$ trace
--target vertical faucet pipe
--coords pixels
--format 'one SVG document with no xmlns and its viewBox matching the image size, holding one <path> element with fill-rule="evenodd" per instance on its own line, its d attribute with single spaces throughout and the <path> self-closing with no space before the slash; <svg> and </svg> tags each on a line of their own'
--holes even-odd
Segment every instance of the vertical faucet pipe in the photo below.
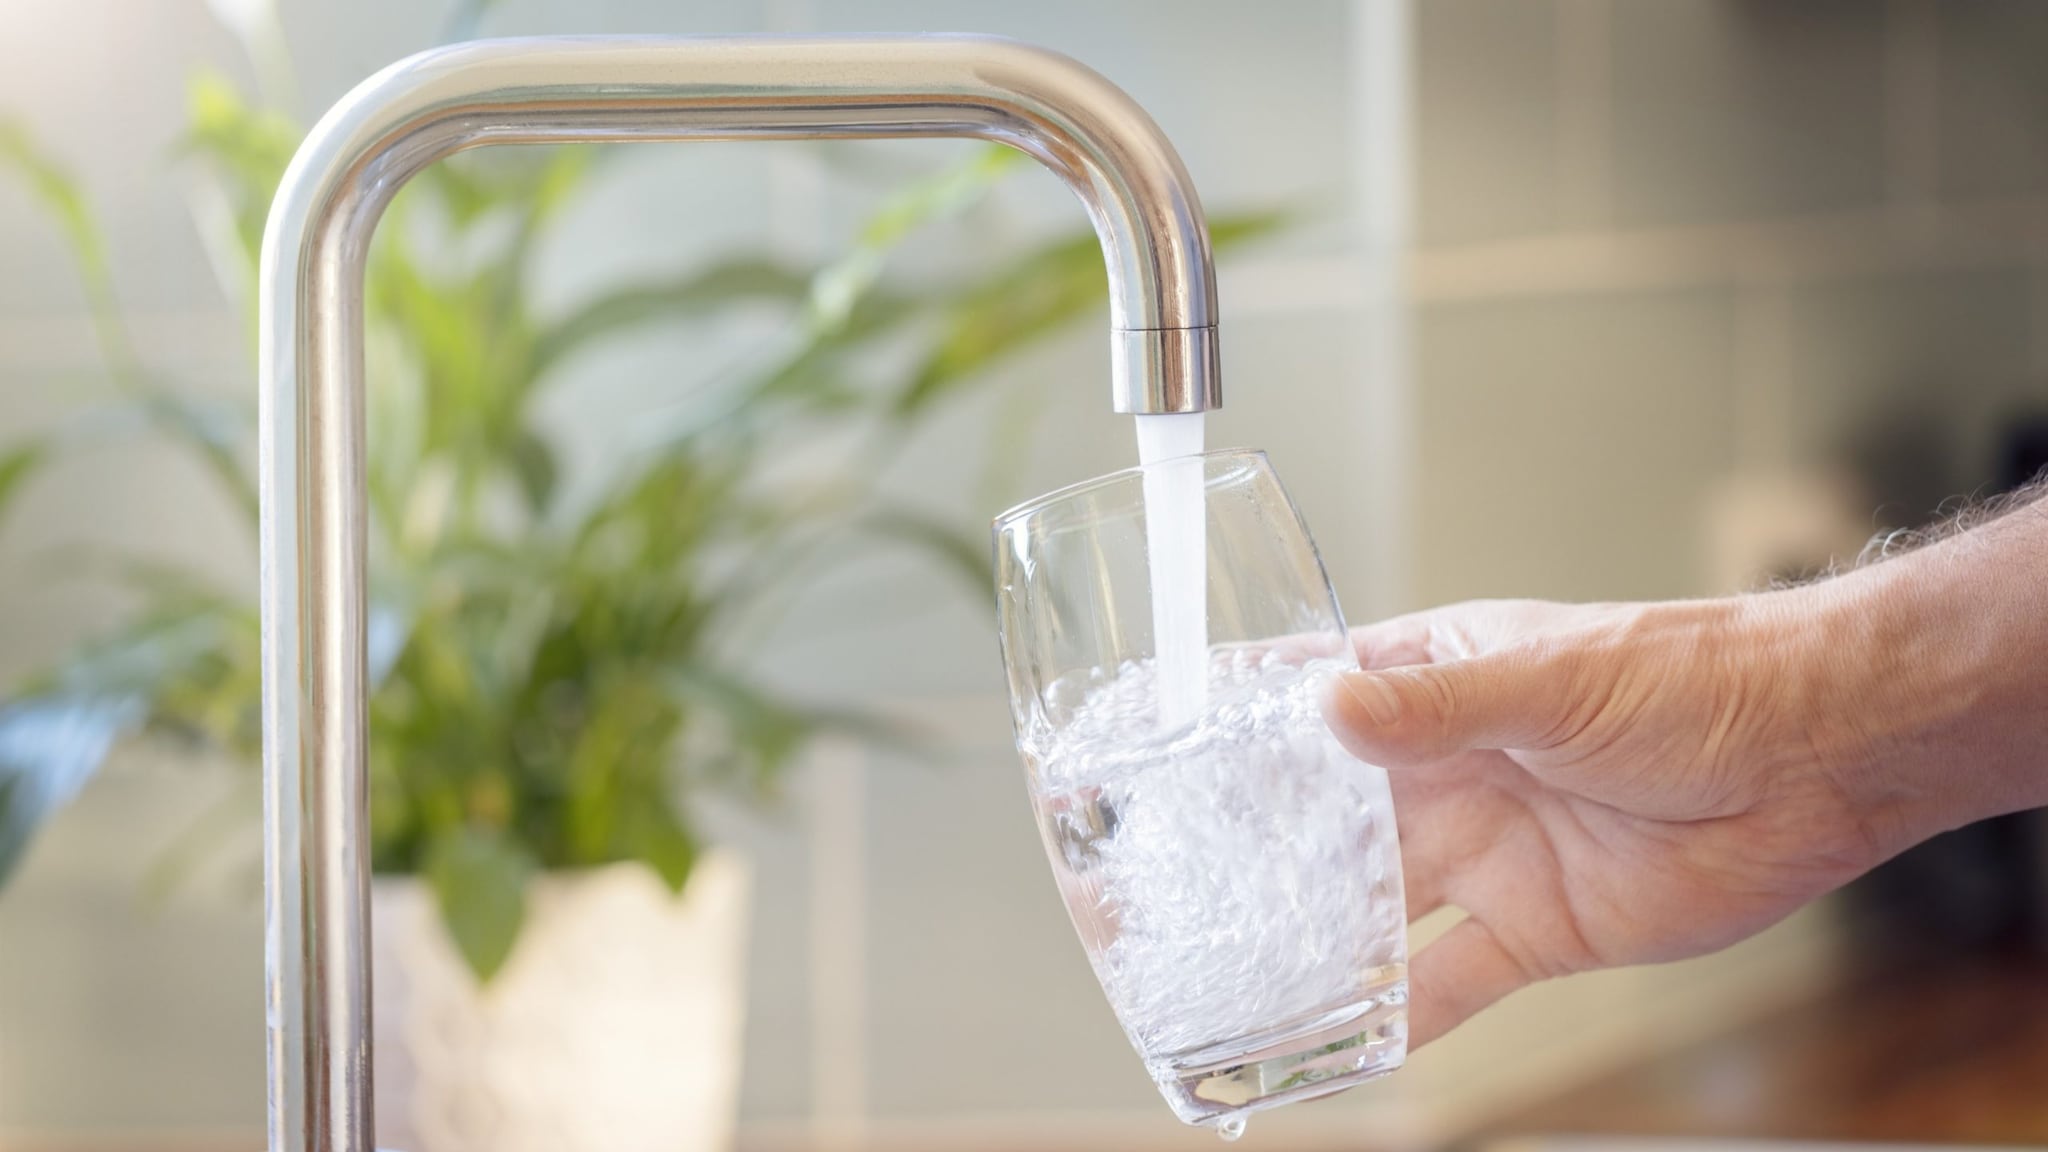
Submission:
<svg viewBox="0 0 2048 1152">
<path fill-rule="evenodd" d="M 415 173 L 459 150 L 491 144 L 876 137 L 972 137 L 1015 146 L 1050 168 L 1079 196 L 1102 241 L 1110 285 L 1115 411 L 1139 413 L 1194 413 L 1220 404 L 1213 274 L 1204 218 L 1186 171 L 1155 123 L 1117 87 L 1067 57 L 1004 40 L 950 36 L 871 40 L 586 38 L 479 42 L 427 52 L 391 66 L 342 99 L 312 131 L 290 166 L 269 217 L 260 269 L 261 533 L 269 1137 L 270 1152 L 371 1152 L 372 1135 L 366 742 L 366 496 L 364 462 L 364 270 L 374 229 L 393 195 Z"/>
</svg>

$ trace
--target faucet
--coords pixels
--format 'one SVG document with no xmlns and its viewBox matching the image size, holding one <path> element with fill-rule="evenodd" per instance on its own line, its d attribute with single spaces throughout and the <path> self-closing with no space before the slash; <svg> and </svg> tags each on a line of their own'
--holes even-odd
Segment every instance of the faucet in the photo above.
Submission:
<svg viewBox="0 0 2048 1152">
<path fill-rule="evenodd" d="M 1154 122 L 1116 86 L 1066 56 L 998 38 L 926 36 L 894 39 L 557 38 L 471 42 L 429 51 L 388 67 L 343 98 L 314 128 L 289 166 L 267 222 L 260 272 L 260 469 L 268 1140 L 270 1152 L 372 1152 L 366 743 L 366 484 L 364 470 L 364 271 L 373 231 L 394 194 L 414 174 L 459 150 L 496 144 L 820 138 L 965 137 L 999 142 L 1029 153 L 1078 195 L 1101 240 L 1110 284 L 1113 411 L 1142 414 L 1197 413 L 1221 404 L 1213 268 L 1204 217 L 1185 168 Z"/>
</svg>

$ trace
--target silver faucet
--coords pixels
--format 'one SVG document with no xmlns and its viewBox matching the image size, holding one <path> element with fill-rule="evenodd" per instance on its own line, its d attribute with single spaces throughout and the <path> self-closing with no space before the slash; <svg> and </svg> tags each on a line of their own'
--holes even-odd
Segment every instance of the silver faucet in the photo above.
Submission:
<svg viewBox="0 0 2048 1152">
<path fill-rule="evenodd" d="M 268 220 L 260 269 L 261 535 L 269 1137 L 270 1152 L 371 1152 L 372 1139 L 366 736 L 366 496 L 364 466 L 363 272 L 379 217 L 401 185 L 426 167 L 460 150 L 492 144 L 818 138 L 973 137 L 1024 150 L 1060 176 L 1081 200 L 1102 242 L 1110 284 L 1114 411 L 1145 414 L 1199 412 L 1221 404 L 1213 269 L 1203 213 L 1182 163 L 1153 121 L 1123 92 L 1082 65 L 1055 53 L 999 39 L 934 35 L 894 40 L 584 38 L 487 41 L 433 50 L 388 67 L 342 100 L 316 126 L 290 165 Z"/>
</svg>

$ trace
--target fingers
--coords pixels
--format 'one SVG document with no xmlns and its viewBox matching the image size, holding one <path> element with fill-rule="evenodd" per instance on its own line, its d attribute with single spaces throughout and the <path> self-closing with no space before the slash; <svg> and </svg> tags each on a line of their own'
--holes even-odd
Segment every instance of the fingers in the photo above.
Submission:
<svg viewBox="0 0 2048 1152">
<path fill-rule="evenodd" d="M 1409 971 L 1409 1047 L 1412 1051 L 1436 1039 L 1502 997 L 1532 982 L 1527 972 L 1500 943 L 1494 933 L 1477 919 L 1469 918 L 1458 923 L 1412 958 Z"/>
<path fill-rule="evenodd" d="M 1451 871 L 1441 853 L 1445 838 L 1415 835 L 1420 820 L 1410 818 L 1416 813 L 1399 808 L 1401 801 L 1397 795 L 1395 802 L 1397 807 L 1401 868 L 1406 919 L 1411 923 L 1442 907 L 1447 902 L 1446 887 Z"/>
<path fill-rule="evenodd" d="M 1437 612 L 1418 612 L 1351 629 L 1351 639 L 1359 664 L 1368 670 L 1429 663 L 1435 658 L 1431 643 Z"/>
<path fill-rule="evenodd" d="M 1473 749 L 1538 749 L 1550 746 L 1567 727 L 1575 706 L 1574 678 L 1568 655 L 1531 648 L 1515 648 L 1472 659 L 1350 673 L 1338 677 L 1325 700 L 1325 718 L 1343 745 L 1360 759 L 1392 769 L 1420 765 Z"/>
<path fill-rule="evenodd" d="M 1412 923 L 1444 907 L 1448 901 L 1437 874 L 1418 868 L 1410 867 L 1404 859 L 1404 905 L 1407 922 Z"/>
<path fill-rule="evenodd" d="M 1455 823 L 1455 809 L 1446 790 L 1445 773 L 1425 772 L 1392 774 L 1389 780 L 1399 840 L 1406 918 L 1412 923 L 1447 903 L 1446 889 L 1457 865 L 1475 855 L 1466 834 L 1475 830 Z"/>
<path fill-rule="evenodd" d="M 1361 667 L 1372 670 L 1471 658 L 1511 640 L 1548 629 L 1577 618 L 1587 611 L 1587 607 L 1536 601 L 1484 600 L 1465 602 L 1403 615 L 1351 629 L 1351 641 Z"/>
</svg>

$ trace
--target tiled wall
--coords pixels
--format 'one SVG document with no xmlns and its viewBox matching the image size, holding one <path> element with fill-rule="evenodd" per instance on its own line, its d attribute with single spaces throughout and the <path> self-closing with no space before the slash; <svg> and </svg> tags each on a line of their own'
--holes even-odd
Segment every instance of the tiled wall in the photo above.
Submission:
<svg viewBox="0 0 2048 1152">
<path fill-rule="evenodd" d="M 2035 53 L 2048 44 L 2048 6 L 2016 0 L 1941 5 L 1930 0 L 1554 0 L 1431 0 L 1418 4 L 1417 205 L 1418 598 L 1508 594 L 1581 598 L 1689 595 L 1721 589 L 1705 521 L 1719 494 L 1748 478 L 1843 470 L 1867 492 L 1842 510 L 1863 531 L 1924 514 L 1935 501 L 1989 480 L 1997 420 L 2048 403 L 2040 261 L 2048 180 L 2048 93 Z"/>
</svg>

